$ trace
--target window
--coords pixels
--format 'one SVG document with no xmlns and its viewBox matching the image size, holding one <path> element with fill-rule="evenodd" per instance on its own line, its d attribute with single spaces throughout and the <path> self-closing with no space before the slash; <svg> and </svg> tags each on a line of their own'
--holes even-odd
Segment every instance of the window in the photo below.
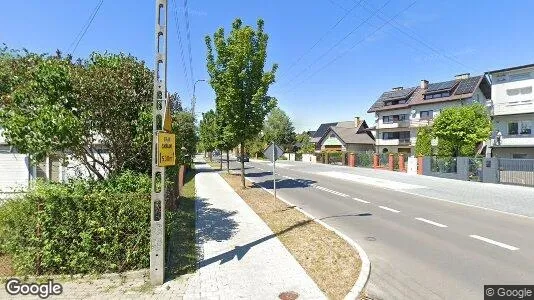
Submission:
<svg viewBox="0 0 534 300">
<path fill-rule="evenodd" d="M 335 138 L 336 137 L 334 133 L 331 133 L 330 136 L 331 138 Z"/>
<path fill-rule="evenodd" d="M 508 134 L 511 135 L 517 135 L 518 133 L 518 123 L 516 122 L 510 122 L 512 123 L 508 123 Z"/>
<path fill-rule="evenodd" d="M 392 121 L 390 117 L 391 116 L 383 116 L 383 123 L 391 123 Z"/>
<path fill-rule="evenodd" d="M 515 96 L 521 94 L 531 94 L 532 92 L 532 86 L 528 86 L 530 87 L 517 88 L 513 89 L 507 89 L 506 92 L 508 96 Z"/>
<path fill-rule="evenodd" d="M 383 116 L 383 123 L 391 123 L 408 120 L 408 115 L 406 114 L 398 114 L 400 115 Z"/>
<path fill-rule="evenodd" d="M 408 131 L 404 131 L 406 132 L 384 132 L 383 135 L 383 139 L 385 140 L 398 139 L 403 140 L 410 139 L 410 132 Z"/>
<path fill-rule="evenodd" d="M 441 92 L 443 93 L 428 94 L 424 96 L 424 97 L 425 100 L 429 99 L 433 99 L 445 97 L 449 97 L 450 96 L 450 92 Z"/>
<path fill-rule="evenodd" d="M 427 110 L 429 111 L 420 111 L 420 118 L 423 119 L 429 119 L 433 117 L 433 111 L 431 110 Z"/>
<path fill-rule="evenodd" d="M 530 78 L 530 73 L 528 72 L 524 73 L 521 73 L 509 75 L 510 80 L 517 80 L 526 79 Z"/>
<path fill-rule="evenodd" d="M 519 125 L 520 133 L 521 134 L 532 134 L 532 130 L 534 126 L 534 122 L 532 121 L 521 121 Z"/>
<path fill-rule="evenodd" d="M 515 159 L 525 159 L 527 158 L 527 154 L 522 154 L 524 153 L 518 154 L 520 153 L 514 153 L 513 155 L 512 153 L 512 158 Z"/>
</svg>

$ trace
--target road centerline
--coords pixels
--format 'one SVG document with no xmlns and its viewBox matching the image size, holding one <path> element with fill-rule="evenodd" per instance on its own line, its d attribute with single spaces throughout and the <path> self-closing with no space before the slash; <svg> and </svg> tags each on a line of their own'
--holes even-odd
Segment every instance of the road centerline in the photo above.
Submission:
<svg viewBox="0 0 534 300">
<path fill-rule="evenodd" d="M 519 250 L 519 248 L 503 243 L 497 241 L 484 237 L 477 235 L 469 235 L 470 237 L 498 246 L 512 251 Z"/>
<path fill-rule="evenodd" d="M 371 203 L 370 202 L 365 200 L 354 197 L 352 199 L 359 202 L 367 204 Z"/>
<path fill-rule="evenodd" d="M 417 217 L 419 218 L 415 218 L 415 219 L 432 225 L 443 228 L 447 228 L 449 226 L 436 222 L 423 218 Z"/>
<path fill-rule="evenodd" d="M 378 206 L 379 208 L 389 211 L 396 213 L 399 213 L 400 211 L 395 209 L 384 206 Z"/>
</svg>

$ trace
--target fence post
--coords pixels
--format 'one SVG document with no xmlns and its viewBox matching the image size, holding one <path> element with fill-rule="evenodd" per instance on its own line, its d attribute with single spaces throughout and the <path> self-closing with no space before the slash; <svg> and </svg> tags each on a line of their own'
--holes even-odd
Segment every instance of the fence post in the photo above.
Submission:
<svg viewBox="0 0 534 300">
<path fill-rule="evenodd" d="M 355 153 L 349 153 L 349 166 L 351 167 L 355 167 Z"/>
<path fill-rule="evenodd" d="M 423 175 L 423 162 L 424 164 L 423 156 L 419 155 L 417 158 L 417 174 L 419 175 Z"/>
<path fill-rule="evenodd" d="M 483 162 L 482 171 L 482 178 L 483 182 L 488 183 L 499 183 L 499 159 L 497 158 L 485 158 Z"/>
<path fill-rule="evenodd" d="M 404 172 L 406 171 L 405 167 L 404 154 L 400 153 L 398 156 L 398 160 L 399 170 L 400 172 Z"/>
<path fill-rule="evenodd" d="M 395 170 L 394 169 L 394 154 L 392 153 L 390 153 L 388 159 L 388 169 L 391 171 Z"/>
<path fill-rule="evenodd" d="M 467 157 L 457 157 L 457 171 L 458 179 L 461 180 L 467 181 L 469 178 L 469 158 Z"/>
<path fill-rule="evenodd" d="M 373 155 L 373 168 L 379 168 L 379 155 L 375 153 Z"/>
</svg>

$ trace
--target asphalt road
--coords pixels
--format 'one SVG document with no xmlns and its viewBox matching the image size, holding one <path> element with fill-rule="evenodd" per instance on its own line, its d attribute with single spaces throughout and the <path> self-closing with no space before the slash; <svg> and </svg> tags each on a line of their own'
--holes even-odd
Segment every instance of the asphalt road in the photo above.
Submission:
<svg viewBox="0 0 534 300">
<path fill-rule="evenodd" d="M 488 284 L 534 284 L 534 218 L 524 217 L 458 204 L 458 200 L 451 196 L 450 202 L 436 200 L 417 193 L 425 190 L 424 182 L 419 181 L 416 186 L 403 179 L 392 181 L 373 177 L 373 170 L 369 170 L 368 176 L 353 175 L 352 169 L 331 166 L 282 161 L 277 164 L 277 193 L 281 197 L 339 230 L 360 244 L 365 250 L 371 261 L 371 276 L 367 288 L 369 299 L 484 299 L 483 285 Z M 272 189 L 272 166 L 265 162 L 249 162 L 246 171 L 248 177 L 266 188 Z M 450 189 L 459 182 L 448 180 Z M 522 193 L 529 195 L 528 190 L 518 190 L 517 194 Z M 238 168 L 239 164 L 232 161 L 232 168 Z M 447 198 L 447 193 L 443 193 L 442 198 Z M 474 199 L 483 203 L 485 199 Z M 514 199 L 513 192 L 508 198 Z"/>
</svg>

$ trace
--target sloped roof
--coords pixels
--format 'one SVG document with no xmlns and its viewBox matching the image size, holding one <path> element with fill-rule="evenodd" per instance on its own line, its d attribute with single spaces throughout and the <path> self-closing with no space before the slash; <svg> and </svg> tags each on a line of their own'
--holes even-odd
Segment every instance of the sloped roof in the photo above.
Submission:
<svg viewBox="0 0 534 300">
<path fill-rule="evenodd" d="M 390 110 L 401 108 L 405 108 L 417 105 L 458 100 L 472 97 L 479 86 L 487 99 L 491 98 L 491 89 L 488 80 L 482 75 L 462 79 L 433 83 L 428 85 L 427 89 L 423 89 L 420 87 L 414 87 L 396 91 L 388 91 L 383 93 L 373 105 L 369 108 L 368 113 L 377 111 Z M 392 100 L 406 100 L 406 103 L 402 103 L 394 105 L 385 105 L 385 101 L 392 101 L 391 94 L 392 92 L 396 92 L 396 95 L 404 95 L 404 98 L 396 98 Z M 424 99 L 425 94 L 432 94 L 438 92 L 444 92 L 449 91 L 450 95 L 451 96 L 432 99 Z M 403 94 L 399 92 L 406 90 Z"/>
<path fill-rule="evenodd" d="M 342 139 L 344 143 L 349 144 L 370 144 L 374 145 L 376 141 L 372 139 L 366 132 L 362 133 L 357 133 L 357 128 L 348 128 L 344 127 L 332 126 L 330 129 L 335 132 L 338 137 Z"/>
</svg>

